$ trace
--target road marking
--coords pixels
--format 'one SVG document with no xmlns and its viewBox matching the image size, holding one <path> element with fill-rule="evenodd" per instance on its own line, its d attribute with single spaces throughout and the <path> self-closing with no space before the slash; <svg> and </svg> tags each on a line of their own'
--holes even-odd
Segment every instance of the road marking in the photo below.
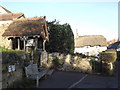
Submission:
<svg viewBox="0 0 120 90">
<path fill-rule="evenodd" d="M 79 83 L 83 81 L 81 80 L 83 80 L 88 76 L 86 75 L 83 77 L 77 82 L 73 84 L 69 87 L 68 88 L 68 89 L 72 88 L 78 84 Z"/>
</svg>

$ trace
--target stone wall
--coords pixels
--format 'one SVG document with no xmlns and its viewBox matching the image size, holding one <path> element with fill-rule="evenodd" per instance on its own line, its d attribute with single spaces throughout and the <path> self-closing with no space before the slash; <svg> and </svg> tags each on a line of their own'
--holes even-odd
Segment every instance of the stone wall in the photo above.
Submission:
<svg viewBox="0 0 120 90">
<path fill-rule="evenodd" d="M 22 67 L 18 66 L 16 66 L 16 70 L 10 73 L 9 72 L 5 73 L 2 73 L 2 88 L 7 88 L 8 87 L 12 84 L 17 80 L 21 80 L 23 76 L 23 71 Z"/>
<path fill-rule="evenodd" d="M 91 67 L 89 60 L 90 62 L 90 59 L 84 58 L 78 57 L 80 56 L 75 56 L 68 54 L 67 55 L 63 54 L 56 53 L 52 53 L 48 55 L 48 59 L 51 65 L 53 59 L 57 57 L 60 61 L 64 62 L 62 66 L 63 67 L 58 69 L 65 71 L 73 71 L 87 73 L 92 73 L 92 65 Z"/>
<path fill-rule="evenodd" d="M 17 53 L 9 52 L 2 52 L 2 88 L 7 88 L 8 87 L 16 81 L 21 80 L 23 78 L 24 72 L 23 68 L 24 66 L 25 57 L 23 56 L 25 55 L 22 51 L 21 53 L 19 52 L 20 53 L 15 52 Z M 12 69 L 8 67 L 13 66 L 16 68 L 14 69 Z"/>
<path fill-rule="evenodd" d="M 2 46 L 8 48 L 9 48 L 10 41 L 9 41 L 7 37 L 2 37 L 2 35 L 8 27 L 12 21 L 0 21 L 0 46 Z"/>
</svg>

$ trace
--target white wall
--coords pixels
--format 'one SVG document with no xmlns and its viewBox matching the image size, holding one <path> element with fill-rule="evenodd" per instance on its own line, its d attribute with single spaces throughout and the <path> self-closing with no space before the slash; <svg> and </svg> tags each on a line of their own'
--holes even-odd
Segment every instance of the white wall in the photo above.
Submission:
<svg viewBox="0 0 120 90">
<path fill-rule="evenodd" d="M 92 55 L 93 57 L 96 53 L 97 52 L 101 52 L 106 50 L 108 48 L 106 47 L 102 47 L 96 46 L 92 47 L 88 46 L 86 46 L 82 48 L 75 48 L 74 54 L 75 53 L 77 53 L 75 52 L 80 53 L 91 56 Z"/>
</svg>

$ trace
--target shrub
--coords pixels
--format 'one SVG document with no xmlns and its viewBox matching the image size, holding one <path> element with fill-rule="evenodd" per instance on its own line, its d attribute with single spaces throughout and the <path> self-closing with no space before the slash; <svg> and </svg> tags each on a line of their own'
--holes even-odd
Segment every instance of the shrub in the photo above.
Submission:
<svg viewBox="0 0 120 90">
<path fill-rule="evenodd" d="M 111 65 L 107 63 L 102 63 L 102 73 L 112 75 L 114 74 L 114 70 L 114 66 L 112 66 L 113 70 L 112 68 L 111 70 Z"/>
<path fill-rule="evenodd" d="M 117 54 L 115 50 L 113 49 L 108 49 L 110 50 L 106 50 L 105 52 L 100 53 L 100 60 L 104 61 L 102 63 L 102 72 L 107 74 L 112 75 L 114 70 L 114 65 L 112 64 L 116 61 L 117 57 Z"/>
<path fill-rule="evenodd" d="M 10 52 L 2 52 L 2 64 L 13 64 L 17 63 L 22 64 L 23 63 L 23 59 L 21 58 L 22 57 L 17 54 L 18 53 Z"/>
<path fill-rule="evenodd" d="M 35 51 L 34 49 L 33 55 L 34 63 L 38 63 L 39 58 L 40 60 L 39 55 L 37 50 Z"/>
<path fill-rule="evenodd" d="M 100 53 L 100 60 L 104 61 L 106 63 L 112 63 L 116 61 L 117 57 L 116 52 L 107 51 L 105 52 Z"/>
<path fill-rule="evenodd" d="M 63 61 L 59 59 L 57 57 L 53 59 L 52 62 L 52 68 L 56 68 L 54 69 L 59 68 L 63 65 Z"/>
</svg>

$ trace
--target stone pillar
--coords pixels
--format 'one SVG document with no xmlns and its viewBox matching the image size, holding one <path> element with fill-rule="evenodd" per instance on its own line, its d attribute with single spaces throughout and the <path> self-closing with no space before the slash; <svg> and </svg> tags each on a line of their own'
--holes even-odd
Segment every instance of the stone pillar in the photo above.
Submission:
<svg viewBox="0 0 120 90">
<path fill-rule="evenodd" d="M 70 64 L 71 59 L 71 55 L 69 54 L 67 55 L 66 56 L 65 63 L 68 64 Z"/>
<path fill-rule="evenodd" d="M 45 51 L 45 44 L 46 40 L 43 40 L 43 51 Z"/>
<path fill-rule="evenodd" d="M 47 65 L 48 55 L 49 54 L 45 51 L 44 50 L 41 54 L 40 60 L 41 60 L 40 64 L 41 64 L 42 67 L 44 63 L 46 65 Z"/>
<path fill-rule="evenodd" d="M 38 48 L 38 38 L 35 38 L 35 50 L 39 49 Z"/>
<path fill-rule="evenodd" d="M 20 50 L 20 39 L 18 37 L 18 50 Z"/>
<path fill-rule="evenodd" d="M 11 38 L 10 41 L 9 49 L 13 49 L 13 42 Z"/>
</svg>

